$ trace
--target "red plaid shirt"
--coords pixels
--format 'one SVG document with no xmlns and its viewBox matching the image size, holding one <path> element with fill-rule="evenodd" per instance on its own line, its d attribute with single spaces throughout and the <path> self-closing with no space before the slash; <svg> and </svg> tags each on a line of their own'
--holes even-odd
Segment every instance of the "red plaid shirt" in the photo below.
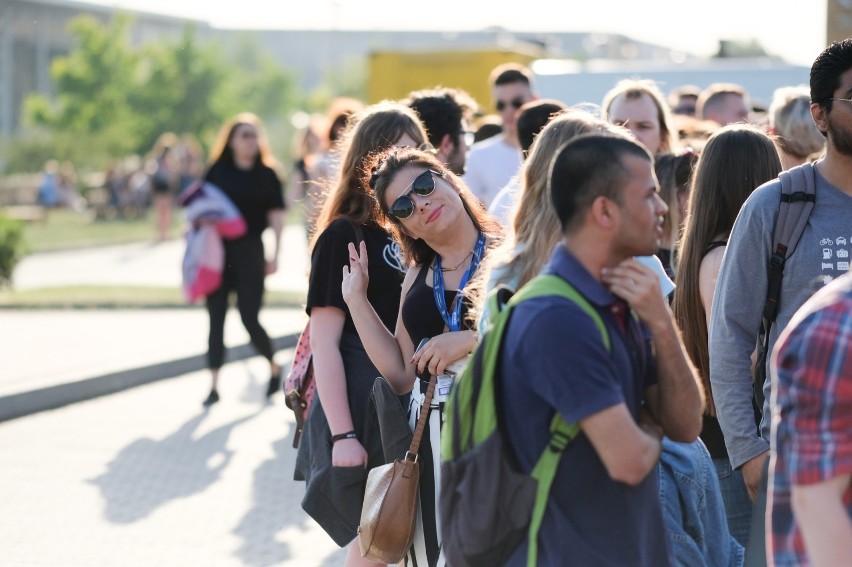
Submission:
<svg viewBox="0 0 852 567">
<path fill-rule="evenodd" d="M 820 483 L 840 475 L 852 473 L 852 274 L 840 278 L 819 292 L 798 311 L 778 341 L 772 361 L 772 427 L 769 496 L 770 524 L 767 529 L 772 555 L 768 558 L 776 566 L 806 566 L 811 564 L 802 535 L 791 506 L 791 485 L 806 485 Z M 848 513 L 852 518 L 852 489 L 847 489 L 844 499 Z"/>
</svg>

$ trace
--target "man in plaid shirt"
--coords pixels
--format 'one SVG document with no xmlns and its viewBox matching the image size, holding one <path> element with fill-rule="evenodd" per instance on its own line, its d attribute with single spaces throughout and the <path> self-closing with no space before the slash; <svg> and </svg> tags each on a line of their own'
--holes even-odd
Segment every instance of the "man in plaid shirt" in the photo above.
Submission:
<svg viewBox="0 0 852 567">
<path fill-rule="evenodd" d="M 852 274 L 846 274 L 816 293 L 795 315 L 779 339 L 771 364 L 772 378 L 772 418 L 769 493 L 769 518 L 767 554 L 774 566 L 831 566 L 852 565 L 852 401 Z"/>
</svg>

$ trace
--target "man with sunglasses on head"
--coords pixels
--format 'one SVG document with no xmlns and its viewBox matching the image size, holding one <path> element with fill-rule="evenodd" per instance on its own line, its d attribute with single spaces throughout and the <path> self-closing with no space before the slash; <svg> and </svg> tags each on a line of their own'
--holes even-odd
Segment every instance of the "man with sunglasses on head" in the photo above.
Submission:
<svg viewBox="0 0 852 567">
<path fill-rule="evenodd" d="M 473 134 L 470 130 L 470 121 L 477 105 L 473 98 L 463 90 L 448 88 L 436 88 L 412 92 L 402 102 L 416 112 L 427 131 L 430 144 L 434 147 L 437 157 L 456 175 L 464 175 L 467 156 L 472 140 Z"/>
<path fill-rule="evenodd" d="M 502 120 L 502 133 L 473 145 L 467 158 L 467 165 L 464 182 L 487 208 L 498 192 L 509 183 L 520 167 L 522 160 L 520 145 L 517 135 L 516 120 L 517 111 L 526 103 L 537 98 L 532 87 L 532 72 L 527 68 L 514 62 L 497 66 L 491 73 L 489 78 L 496 109 Z"/>
</svg>

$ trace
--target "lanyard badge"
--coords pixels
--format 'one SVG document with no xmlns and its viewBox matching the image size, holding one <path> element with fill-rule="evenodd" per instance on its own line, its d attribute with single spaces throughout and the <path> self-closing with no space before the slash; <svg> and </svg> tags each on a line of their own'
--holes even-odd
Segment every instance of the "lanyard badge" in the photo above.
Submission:
<svg viewBox="0 0 852 567">
<path fill-rule="evenodd" d="M 447 325 L 450 332 L 461 331 L 461 316 L 462 302 L 459 296 L 470 278 L 476 270 L 484 252 L 485 248 L 485 236 L 480 232 L 473 252 L 473 256 L 470 264 L 463 276 L 460 283 L 457 297 L 451 314 L 446 304 L 445 287 L 440 256 L 436 256 L 435 263 L 433 270 L 433 291 L 437 307 L 444 321 Z"/>
</svg>

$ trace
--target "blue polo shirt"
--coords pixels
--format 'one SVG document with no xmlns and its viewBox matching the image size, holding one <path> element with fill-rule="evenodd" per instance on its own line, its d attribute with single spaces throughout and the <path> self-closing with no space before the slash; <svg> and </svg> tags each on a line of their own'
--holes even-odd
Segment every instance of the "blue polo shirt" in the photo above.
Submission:
<svg viewBox="0 0 852 567">
<path fill-rule="evenodd" d="M 599 311 L 611 337 L 612 351 L 607 351 L 597 326 L 576 304 L 561 297 L 543 297 L 525 301 L 516 307 L 504 338 L 500 376 L 503 410 L 512 447 L 523 469 L 529 473 L 550 439 L 549 424 L 557 410 L 570 424 L 623 402 L 637 419 L 647 386 L 657 383 L 648 330 L 633 317 L 629 317 L 626 332 L 621 331 L 613 314 L 616 298 L 579 263 L 561 244 L 554 252 L 544 271 L 564 278 Z M 658 492 L 657 475 L 651 473 L 636 487 L 612 480 L 587 437 L 581 432 L 563 453 L 550 495 L 548 506 L 539 535 L 539 566 L 665 566 L 671 563 Z M 527 542 L 523 543 L 506 565 L 526 566 Z"/>
</svg>

